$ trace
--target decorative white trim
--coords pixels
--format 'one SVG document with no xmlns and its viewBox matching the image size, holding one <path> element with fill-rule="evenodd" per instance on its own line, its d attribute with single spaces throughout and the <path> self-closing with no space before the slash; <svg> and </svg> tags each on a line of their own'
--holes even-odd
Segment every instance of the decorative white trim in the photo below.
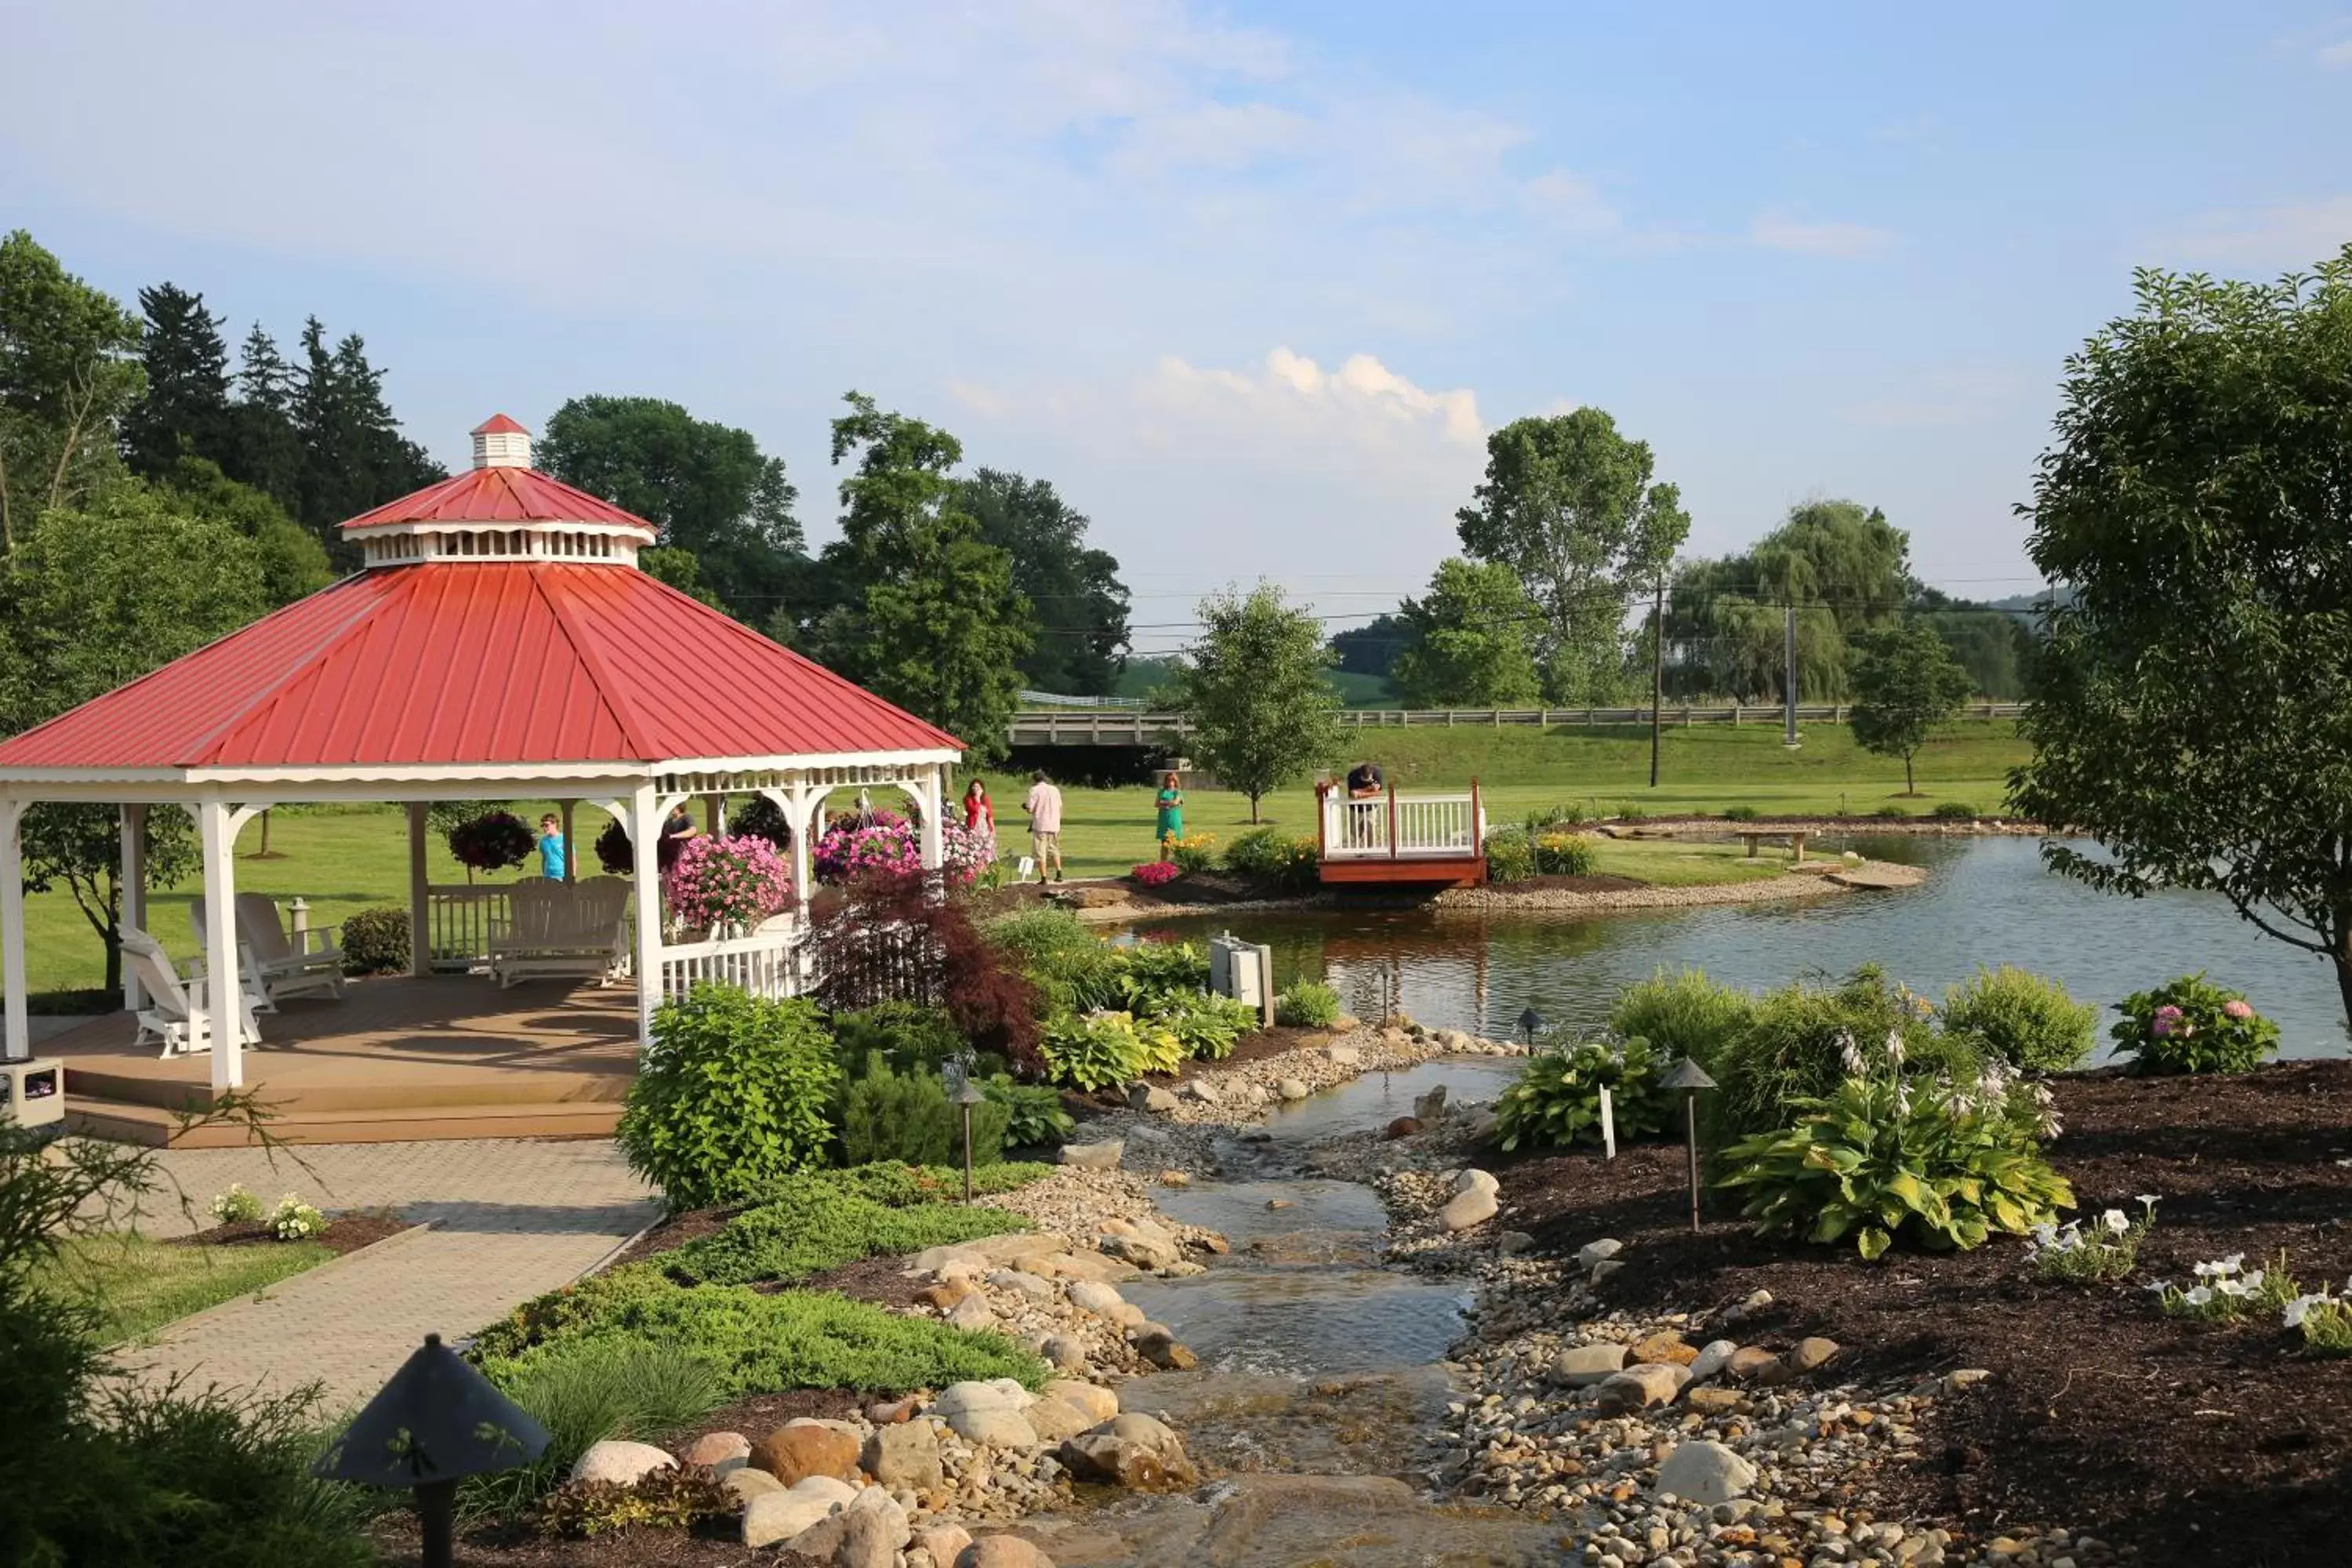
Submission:
<svg viewBox="0 0 2352 1568">
<path fill-rule="evenodd" d="M 647 528 L 605 522 L 533 521 L 498 525 L 472 524 L 444 521 L 396 521 L 345 530 L 345 536 L 361 546 L 364 566 L 372 569 L 430 563 L 438 561 L 505 562 L 635 567 L 639 550 L 655 542 L 656 535 Z"/>
<path fill-rule="evenodd" d="M 28 798 L 162 802 L 190 800 L 212 787 L 269 794 L 278 800 L 379 800 L 463 798 L 476 785 L 487 798 L 496 798 L 506 786 L 521 784 L 561 785 L 582 796 L 597 790 L 619 797 L 650 778 L 674 793 L 751 794 L 767 785 L 805 782 L 836 787 L 894 783 L 923 768 L 954 764 L 961 753 L 943 749 L 915 752 L 876 752 L 642 762 L 625 760 L 577 763 L 365 764 L 294 767 L 122 768 L 0 768 L 0 788 Z M 782 780 L 760 775 L 797 775 Z"/>
</svg>

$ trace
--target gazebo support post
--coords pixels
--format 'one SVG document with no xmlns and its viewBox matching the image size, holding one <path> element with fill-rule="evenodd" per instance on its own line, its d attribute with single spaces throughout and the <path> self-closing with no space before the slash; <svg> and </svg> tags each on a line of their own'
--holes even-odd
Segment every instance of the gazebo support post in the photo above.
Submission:
<svg viewBox="0 0 2352 1568">
<path fill-rule="evenodd" d="M 5 1024 L 0 1026 L 0 1059 L 22 1060 L 30 1058 L 28 989 L 26 963 L 25 909 L 21 823 L 27 803 L 22 799 L 0 797 L 0 964 L 5 966 Z"/>
<path fill-rule="evenodd" d="M 564 882 L 569 883 L 576 881 L 576 868 L 578 854 L 575 845 L 573 826 L 575 800 L 566 799 L 560 803 L 561 825 L 564 848 Z"/>
<path fill-rule="evenodd" d="M 921 812 L 920 837 L 920 855 L 922 867 L 928 872 L 938 872 L 943 865 L 944 848 L 943 816 L 947 791 L 946 785 L 947 769 L 943 764 L 921 770 L 917 775 L 915 794 Z"/>
<path fill-rule="evenodd" d="M 243 978 L 236 932 L 234 857 L 235 827 L 229 805 L 216 795 L 201 799 L 196 815 L 202 854 L 205 903 L 205 998 L 204 1028 L 209 1029 L 212 1088 L 217 1092 L 243 1088 L 240 1021 Z"/>
<path fill-rule="evenodd" d="M 119 882 L 119 925 L 149 931 L 145 882 L 146 823 L 150 807 L 142 804 L 124 804 L 121 808 L 121 862 Z M 147 998 L 134 971 L 126 964 L 121 971 L 122 1005 L 126 1011 L 136 1012 L 146 1005 Z"/>
<path fill-rule="evenodd" d="M 662 919 L 658 864 L 658 836 L 662 820 L 655 785 L 648 782 L 633 791 L 628 827 L 632 851 L 635 907 L 634 968 L 637 994 L 641 1050 L 651 1043 L 654 1013 L 661 1000 Z"/>
<path fill-rule="evenodd" d="M 411 975 L 417 978 L 427 977 L 432 973 L 429 878 L 427 850 L 428 802 L 412 801 L 407 803 L 410 885 Z"/>
</svg>

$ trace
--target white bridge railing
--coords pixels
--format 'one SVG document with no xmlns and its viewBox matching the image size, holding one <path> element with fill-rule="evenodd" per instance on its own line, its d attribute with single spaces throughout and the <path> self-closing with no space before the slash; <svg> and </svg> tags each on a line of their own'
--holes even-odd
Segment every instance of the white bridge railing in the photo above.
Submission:
<svg viewBox="0 0 2352 1568">
<path fill-rule="evenodd" d="M 1481 852 L 1485 825 L 1483 810 L 1475 786 L 1467 793 L 1389 793 L 1375 796 L 1350 797 L 1336 787 L 1323 794 L 1320 844 L 1326 860 L 1430 858 L 1474 858 Z"/>
<path fill-rule="evenodd" d="M 660 1001 L 681 1001 L 695 985 L 707 983 L 728 985 L 765 999 L 783 999 L 801 991 L 799 945 L 803 935 L 798 920 L 781 916 L 750 934 L 663 946 L 661 950 Z"/>
</svg>

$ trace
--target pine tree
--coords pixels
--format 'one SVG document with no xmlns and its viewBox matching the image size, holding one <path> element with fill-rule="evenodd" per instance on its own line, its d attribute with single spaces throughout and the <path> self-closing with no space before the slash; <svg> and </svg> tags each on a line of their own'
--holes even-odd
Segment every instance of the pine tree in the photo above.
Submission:
<svg viewBox="0 0 2352 1568">
<path fill-rule="evenodd" d="M 357 555 L 335 532 L 338 523 L 446 475 L 419 446 L 403 436 L 382 395 L 383 372 L 367 362 L 363 340 L 353 332 L 328 350 L 322 322 L 311 316 L 302 331 L 302 357 L 292 396 L 291 417 L 301 446 L 299 519 L 321 538 L 340 565 L 354 565 Z"/>
<path fill-rule="evenodd" d="M 293 373 L 270 335 L 257 321 L 245 340 L 236 377 L 235 433 L 231 458 L 221 461 L 221 467 L 233 479 L 266 493 L 290 514 L 299 512 L 302 447 L 291 416 Z"/>
<path fill-rule="evenodd" d="M 230 403 L 226 350 L 219 331 L 221 321 L 205 310 L 203 297 L 165 282 L 139 291 L 143 318 L 141 355 L 146 373 L 146 395 L 124 417 L 121 441 L 125 462 L 133 471 L 151 478 L 171 472 L 184 454 L 222 463 L 234 447 L 234 413 Z"/>
</svg>

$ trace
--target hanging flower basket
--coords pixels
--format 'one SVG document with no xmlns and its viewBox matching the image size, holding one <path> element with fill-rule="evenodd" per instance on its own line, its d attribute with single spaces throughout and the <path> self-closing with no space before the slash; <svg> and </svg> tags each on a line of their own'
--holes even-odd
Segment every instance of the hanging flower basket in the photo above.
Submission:
<svg viewBox="0 0 2352 1568">
<path fill-rule="evenodd" d="M 788 907 L 793 898 L 790 870 L 771 842 L 757 837 L 700 837 L 686 841 L 663 880 L 664 909 L 683 927 L 707 929 L 715 933 L 748 931 Z"/>
<path fill-rule="evenodd" d="M 488 873 L 521 865 L 537 847 L 537 837 L 530 826 L 509 811 L 492 811 L 451 826 L 446 837 L 452 856 L 467 869 L 469 879 L 476 871 Z"/>
<path fill-rule="evenodd" d="M 921 871 L 920 828 L 906 817 L 888 810 L 876 810 L 863 819 L 845 818 L 833 823 L 815 842 L 813 858 L 816 879 L 828 885 L 840 885 L 863 876 L 911 877 Z M 950 886 L 967 886 L 976 879 L 995 857 L 994 838 L 990 833 L 970 831 L 950 816 L 942 826 L 942 868 Z"/>
</svg>

